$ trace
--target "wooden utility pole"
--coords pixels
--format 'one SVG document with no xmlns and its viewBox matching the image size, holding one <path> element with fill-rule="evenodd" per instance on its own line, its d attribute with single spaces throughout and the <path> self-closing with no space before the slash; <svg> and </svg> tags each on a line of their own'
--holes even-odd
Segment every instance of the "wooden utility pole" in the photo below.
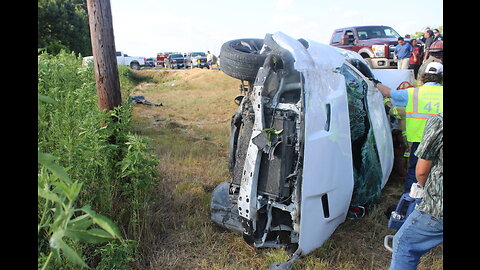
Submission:
<svg viewBox="0 0 480 270">
<path fill-rule="evenodd" d="M 97 91 L 99 109 L 109 111 L 116 107 L 121 105 L 122 100 L 121 96 L 115 46 L 110 0 L 87 0 L 87 5 L 89 20 L 90 33 L 92 48 Z"/>
</svg>

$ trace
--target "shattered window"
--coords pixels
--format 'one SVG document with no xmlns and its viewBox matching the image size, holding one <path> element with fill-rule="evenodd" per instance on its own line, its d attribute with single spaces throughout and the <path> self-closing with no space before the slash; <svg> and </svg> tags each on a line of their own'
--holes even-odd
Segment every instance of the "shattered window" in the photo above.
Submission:
<svg viewBox="0 0 480 270">
<path fill-rule="evenodd" d="M 367 83 L 356 72 L 344 64 L 340 70 L 340 72 L 345 78 L 348 103 L 352 149 L 352 155 L 354 174 L 354 188 L 352 198 L 352 205 L 366 206 L 374 202 L 380 197 L 381 187 L 382 174 L 378 151 L 376 147 L 375 139 L 368 112 L 367 93 L 368 87 Z"/>
</svg>

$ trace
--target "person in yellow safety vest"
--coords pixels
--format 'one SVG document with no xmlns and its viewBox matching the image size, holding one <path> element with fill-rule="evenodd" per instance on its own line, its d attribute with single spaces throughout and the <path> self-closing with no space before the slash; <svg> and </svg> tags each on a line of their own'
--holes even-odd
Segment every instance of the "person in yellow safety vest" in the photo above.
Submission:
<svg viewBox="0 0 480 270">
<path fill-rule="evenodd" d="M 402 130 L 402 134 L 404 141 L 408 146 L 408 147 L 404 154 L 403 153 L 403 157 L 408 158 L 410 154 L 409 150 L 412 143 L 408 143 L 407 139 L 406 138 L 406 130 L 405 111 L 405 107 L 393 105 L 389 97 L 385 97 L 384 100 L 384 105 L 385 105 L 390 108 L 389 109 L 388 114 L 393 117 L 397 118 L 397 124 L 399 129 Z M 414 87 L 411 83 L 407 81 L 402 81 L 397 88 L 397 90 L 403 89 L 407 89 L 413 87 Z"/>
<path fill-rule="evenodd" d="M 418 158 L 414 154 L 420 142 L 421 142 L 426 121 L 431 117 L 442 112 L 443 112 L 443 64 L 436 62 L 432 62 L 427 65 L 424 73 L 421 78 L 424 85 L 418 87 L 392 91 L 390 88 L 384 85 L 379 81 L 375 79 L 371 79 L 374 83 L 377 89 L 381 92 L 384 97 L 390 97 L 396 106 L 404 106 L 406 115 L 406 133 L 407 141 L 411 143 L 408 171 L 405 181 L 404 192 L 409 192 L 412 184 L 417 182 L 415 175 L 415 169 Z"/>
</svg>

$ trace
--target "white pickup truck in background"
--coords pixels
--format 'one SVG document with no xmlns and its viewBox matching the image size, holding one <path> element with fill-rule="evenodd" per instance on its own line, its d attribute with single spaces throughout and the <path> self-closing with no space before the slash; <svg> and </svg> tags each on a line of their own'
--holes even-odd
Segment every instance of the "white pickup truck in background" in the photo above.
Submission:
<svg viewBox="0 0 480 270">
<path fill-rule="evenodd" d="M 133 69 L 138 70 L 139 70 L 141 66 L 145 66 L 145 62 L 146 58 L 142 57 L 129 56 L 121 51 L 116 51 L 117 64 L 120 65 L 126 65 Z M 85 66 L 88 62 L 93 60 L 93 56 L 86 56 L 88 57 L 83 57 L 83 63 Z"/>
</svg>

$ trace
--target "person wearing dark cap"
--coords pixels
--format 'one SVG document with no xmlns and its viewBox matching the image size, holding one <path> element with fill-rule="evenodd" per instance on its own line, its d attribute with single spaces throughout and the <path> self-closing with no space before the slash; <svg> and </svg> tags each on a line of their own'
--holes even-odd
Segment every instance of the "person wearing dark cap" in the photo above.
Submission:
<svg viewBox="0 0 480 270">
<path fill-rule="evenodd" d="M 415 175 L 415 168 L 418 158 L 414 154 L 418 146 L 421 141 L 426 121 L 431 117 L 442 112 L 443 112 L 443 64 L 436 62 L 430 62 L 427 66 L 424 73 L 422 75 L 421 80 L 424 84 L 419 87 L 397 90 L 393 90 L 386 86 L 376 79 L 371 79 L 374 84 L 384 97 L 390 97 L 395 106 L 404 106 L 406 115 L 406 133 L 407 141 L 411 143 L 408 172 L 404 184 L 404 192 L 409 192 L 412 185 L 417 182 Z"/>
</svg>

